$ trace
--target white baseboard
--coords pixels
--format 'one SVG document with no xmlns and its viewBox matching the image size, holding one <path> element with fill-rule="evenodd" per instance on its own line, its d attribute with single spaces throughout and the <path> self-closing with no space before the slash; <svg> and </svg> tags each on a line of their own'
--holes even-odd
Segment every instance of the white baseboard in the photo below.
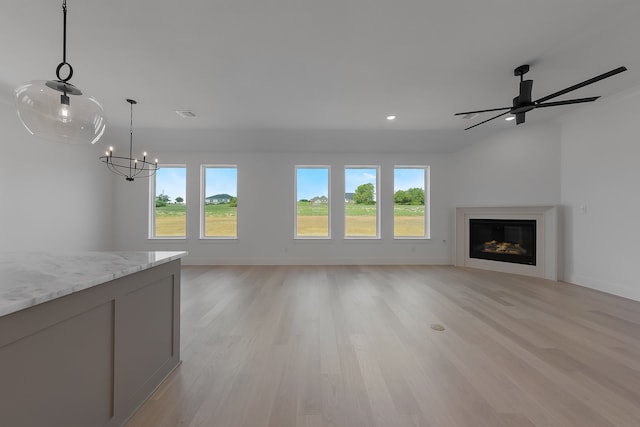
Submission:
<svg viewBox="0 0 640 427">
<path fill-rule="evenodd" d="M 588 277 L 577 275 L 567 275 L 564 281 L 577 285 L 597 290 L 606 293 L 618 296 L 637 301 L 640 301 L 640 287 L 636 288 L 631 288 L 625 285 L 613 283 L 609 281 L 604 281 Z"/>
<path fill-rule="evenodd" d="M 386 258 L 374 259 L 370 258 L 366 259 L 358 258 L 325 258 L 321 259 L 317 258 L 236 258 L 200 258 L 188 256 L 181 259 L 182 265 L 191 265 L 195 266 L 202 265 L 452 265 L 452 258 L 432 258 L 428 259 L 420 258 L 406 258 L 400 259 Z"/>
</svg>

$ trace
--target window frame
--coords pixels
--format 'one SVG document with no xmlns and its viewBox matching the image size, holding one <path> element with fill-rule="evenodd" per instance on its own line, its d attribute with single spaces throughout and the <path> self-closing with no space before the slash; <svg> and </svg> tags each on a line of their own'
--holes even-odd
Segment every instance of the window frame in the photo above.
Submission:
<svg viewBox="0 0 640 427">
<path fill-rule="evenodd" d="M 295 240 L 328 240 L 332 239 L 332 221 L 331 208 L 332 204 L 331 195 L 331 165 L 295 165 L 294 170 L 294 224 L 293 235 Z M 328 220 L 328 232 L 327 236 L 298 236 L 298 214 L 297 210 L 298 196 L 298 169 L 327 169 L 327 176 Z"/>
<path fill-rule="evenodd" d="M 381 198 L 382 193 L 381 188 L 381 165 L 345 165 L 343 169 L 343 194 L 342 198 L 343 200 L 343 221 L 344 225 L 343 234 L 343 239 L 348 240 L 377 240 L 381 239 Z M 376 172 L 375 186 L 374 193 L 376 204 L 376 236 L 347 236 L 346 208 L 347 204 L 345 197 L 346 193 L 346 175 L 347 169 L 374 169 Z"/>
<path fill-rule="evenodd" d="M 394 209 L 392 221 L 393 235 L 394 240 L 427 240 L 431 239 L 431 204 L 430 197 L 431 193 L 430 188 L 430 165 L 394 165 L 393 170 L 393 182 L 392 197 Z M 424 236 L 396 236 L 395 231 L 395 185 L 395 173 L 396 169 L 420 169 L 424 170 L 424 218 L 424 226 L 425 232 Z"/>
<path fill-rule="evenodd" d="M 148 231 L 148 240 L 158 241 L 159 240 L 186 240 L 188 235 L 189 229 L 187 217 L 188 206 L 185 203 L 185 232 L 184 236 L 155 236 L 156 226 L 155 204 L 156 198 L 156 188 L 157 172 L 149 180 L 149 207 L 148 222 L 149 226 Z M 179 168 L 183 168 L 185 171 L 185 198 L 187 193 L 188 171 L 187 164 L 180 164 L 172 163 L 170 164 L 158 164 L 158 169 Z"/>
<path fill-rule="evenodd" d="M 199 224 L 200 234 L 199 239 L 204 240 L 238 240 L 239 232 L 239 222 L 238 211 L 236 207 L 236 236 L 205 236 L 206 204 L 205 200 L 206 194 L 206 169 L 211 168 L 228 168 L 226 169 L 235 168 L 236 170 L 236 198 L 238 198 L 238 173 L 239 169 L 237 164 L 200 164 L 200 213 Z"/>
</svg>

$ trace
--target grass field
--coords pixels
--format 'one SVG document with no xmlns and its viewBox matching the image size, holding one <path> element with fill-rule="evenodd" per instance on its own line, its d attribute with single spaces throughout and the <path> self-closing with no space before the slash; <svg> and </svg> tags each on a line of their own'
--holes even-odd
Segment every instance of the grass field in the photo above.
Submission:
<svg viewBox="0 0 640 427">
<path fill-rule="evenodd" d="M 222 204 L 216 205 L 210 204 L 205 206 L 205 237 L 237 237 L 237 207 L 232 207 L 227 204 Z"/>
<path fill-rule="evenodd" d="M 299 202 L 297 206 L 297 235 L 301 237 L 315 237 L 328 235 L 328 204 L 311 205 L 305 202 Z M 376 237 L 376 205 L 345 204 L 345 235 L 349 237 Z M 425 235 L 425 207 L 412 205 L 394 205 L 394 237 L 421 237 Z"/>
<path fill-rule="evenodd" d="M 424 216 L 402 216 L 394 218 L 394 237 L 425 237 L 425 220 Z"/>
<path fill-rule="evenodd" d="M 231 207 L 227 204 L 205 205 L 205 237 L 237 237 L 237 207 Z M 297 235 L 301 237 L 317 237 L 328 236 L 328 204 L 311 205 L 305 202 L 299 202 L 297 208 Z M 345 220 L 346 236 L 353 237 L 365 237 L 376 236 L 376 205 L 369 205 L 347 204 L 345 208 Z M 420 237 L 425 235 L 425 206 L 394 205 L 394 237 Z M 170 204 L 164 207 L 156 207 L 156 237 L 178 237 L 186 235 L 186 207 L 182 204 Z"/>
<path fill-rule="evenodd" d="M 210 237 L 237 237 L 237 207 L 231 207 L 227 204 L 215 205 L 211 204 L 205 206 L 205 236 Z M 186 235 L 186 206 L 183 204 L 170 204 L 164 207 L 156 207 L 156 237 L 178 237 Z"/>
<path fill-rule="evenodd" d="M 327 215 L 320 216 L 314 215 L 308 215 L 304 216 L 298 216 L 297 221 L 297 237 L 327 237 L 329 234 L 328 219 Z"/>
<path fill-rule="evenodd" d="M 425 237 L 425 205 L 395 205 L 394 207 L 394 237 Z"/>
<path fill-rule="evenodd" d="M 156 207 L 155 212 L 155 237 L 182 237 L 186 236 L 186 206 L 183 204 L 169 204 L 163 207 Z"/>
</svg>

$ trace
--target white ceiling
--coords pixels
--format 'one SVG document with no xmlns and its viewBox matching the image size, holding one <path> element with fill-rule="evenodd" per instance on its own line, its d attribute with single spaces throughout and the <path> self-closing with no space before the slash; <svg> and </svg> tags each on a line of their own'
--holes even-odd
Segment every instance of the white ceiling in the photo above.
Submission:
<svg viewBox="0 0 640 427">
<path fill-rule="evenodd" d="M 470 121 L 452 115 L 465 110 L 508 106 L 519 89 L 512 69 L 525 63 L 532 64 L 527 78 L 534 79 L 534 100 L 625 64 L 629 71 L 557 99 L 601 95 L 605 97 L 640 86 L 640 2 L 636 0 L 271 0 L 68 0 L 68 61 L 75 67 L 72 83 L 99 100 L 105 108 L 112 129 L 129 127 L 129 107 L 124 98 L 139 100 L 133 114 L 136 129 L 198 130 L 286 131 L 317 130 L 400 130 L 445 138 L 469 139 L 516 126 L 501 119 L 464 133 L 463 128 L 490 115 Z M 5 92 L 24 81 L 55 78 L 55 69 L 62 56 L 62 23 L 61 0 L 2 0 L 0 50 L 4 59 L 0 68 L 0 90 Z M 568 106 L 528 112 L 527 123 L 544 120 L 582 106 Z M 173 112 L 179 109 L 194 110 L 198 118 L 182 119 Z M 390 113 L 399 116 L 392 124 L 384 119 Z"/>
</svg>

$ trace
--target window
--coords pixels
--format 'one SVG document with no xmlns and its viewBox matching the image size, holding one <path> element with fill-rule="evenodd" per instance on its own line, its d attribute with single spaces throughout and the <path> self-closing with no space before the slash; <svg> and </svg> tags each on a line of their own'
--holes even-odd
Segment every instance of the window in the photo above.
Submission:
<svg viewBox="0 0 640 427">
<path fill-rule="evenodd" d="M 160 165 L 153 179 L 150 180 L 151 190 L 151 217 L 150 238 L 186 238 L 186 167 L 182 165 Z"/>
<path fill-rule="evenodd" d="M 330 238 L 329 187 L 330 166 L 296 166 L 296 210 L 295 233 L 295 238 Z"/>
<path fill-rule="evenodd" d="M 428 191 L 428 176 L 429 168 L 426 166 L 396 166 L 394 169 L 394 238 L 429 238 L 429 219 L 427 214 L 428 200 L 429 196 Z"/>
<path fill-rule="evenodd" d="M 202 185 L 201 238 L 237 238 L 237 166 L 233 165 L 203 165 L 201 169 Z"/>
<path fill-rule="evenodd" d="M 350 238 L 354 237 L 359 238 L 378 237 L 379 224 L 378 205 L 378 173 L 379 167 L 375 166 L 356 166 L 352 167 L 345 167 L 345 237 Z"/>
</svg>

